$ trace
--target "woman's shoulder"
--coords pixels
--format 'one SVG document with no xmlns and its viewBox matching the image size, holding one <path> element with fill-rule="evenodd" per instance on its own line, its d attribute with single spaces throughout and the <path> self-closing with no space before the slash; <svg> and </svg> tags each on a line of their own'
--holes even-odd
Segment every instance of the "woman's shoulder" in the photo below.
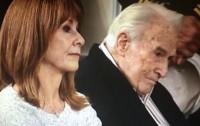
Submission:
<svg viewBox="0 0 200 126">
<path fill-rule="evenodd" d="M 82 110 L 75 110 L 71 108 L 69 104 L 66 103 L 66 105 L 64 111 L 61 115 L 64 114 L 65 117 L 68 117 L 68 122 L 70 122 L 70 124 L 76 124 L 78 126 L 100 126 L 102 125 L 100 120 L 97 116 L 97 114 L 95 110 L 90 106 L 92 105 L 85 106 L 87 107 L 80 109 Z"/>
<path fill-rule="evenodd" d="M 96 111 L 92 108 L 93 107 L 89 105 L 89 106 L 86 107 L 81 110 L 80 111 L 80 116 L 83 120 L 84 119 L 85 122 L 87 126 L 101 126 L 102 125 L 100 120 L 97 115 Z"/>
<path fill-rule="evenodd" d="M 13 89 L 12 85 L 9 85 L 3 89 L 0 93 L 0 125 L 6 125 L 13 126 L 11 125 L 21 126 L 25 126 L 23 125 L 28 123 L 27 122 L 26 120 L 30 117 L 30 111 L 28 104 L 20 97 L 19 96 L 17 92 Z"/>
<path fill-rule="evenodd" d="M 23 110 L 27 110 L 31 108 L 35 109 L 34 108 L 31 104 L 30 104 L 25 101 L 22 97 L 20 97 L 19 93 L 11 86 L 13 85 L 9 85 L 6 87 L 2 90 L 1 89 L 0 96 L 0 112 L 6 112 L 11 110 L 12 108 L 12 112 L 16 110 L 19 111 L 21 111 L 21 109 Z"/>
<path fill-rule="evenodd" d="M 6 105 L 8 106 L 13 104 L 10 104 L 11 101 L 11 103 L 14 102 L 17 96 L 17 92 L 13 89 L 12 85 L 8 85 L 8 86 L 1 90 L 0 95 L 0 106 L 7 104 Z"/>
</svg>

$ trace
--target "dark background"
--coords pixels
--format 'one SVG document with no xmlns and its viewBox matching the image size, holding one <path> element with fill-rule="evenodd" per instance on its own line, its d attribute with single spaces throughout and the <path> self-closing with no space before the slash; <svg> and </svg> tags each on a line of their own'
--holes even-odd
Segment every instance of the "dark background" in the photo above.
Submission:
<svg viewBox="0 0 200 126">
<path fill-rule="evenodd" d="M 0 27 L 3 21 L 4 16 L 8 7 L 12 1 L 13 0 L 0 0 Z"/>
<path fill-rule="evenodd" d="M 143 1 L 149 1 L 161 4 L 168 8 L 169 9 L 176 11 L 185 15 L 192 15 L 196 17 L 200 20 L 200 15 L 197 14 L 194 10 L 194 8 L 198 8 L 200 12 L 200 8 L 197 6 L 199 3 L 199 6 L 200 6 L 200 1 L 200 0 L 118 0 L 121 5 L 122 5 L 122 9 L 123 9 L 132 3 L 143 2 L 141 1 L 145 2 Z"/>
</svg>

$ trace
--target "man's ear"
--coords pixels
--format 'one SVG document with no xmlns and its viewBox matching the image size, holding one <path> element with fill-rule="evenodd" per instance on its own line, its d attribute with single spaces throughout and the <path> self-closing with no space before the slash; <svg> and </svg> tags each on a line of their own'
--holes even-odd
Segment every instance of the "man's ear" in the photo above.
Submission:
<svg viewBox="0 0 200 126">
<path fill-rule="evenodd" d="M 129 47 L 130 44 L 129 37 L 126 33 L 121 33 L 118 35 L 117 42 L 117 48 L 118 54 L 119 54 L 123 56 L 124 56 Z"/>
</svg>

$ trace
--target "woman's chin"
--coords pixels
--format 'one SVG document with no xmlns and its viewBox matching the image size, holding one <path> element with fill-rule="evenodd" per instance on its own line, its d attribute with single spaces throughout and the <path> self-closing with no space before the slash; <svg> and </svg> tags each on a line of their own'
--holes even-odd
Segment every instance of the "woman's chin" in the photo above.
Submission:
<svg viewBox="0 0 200 126">
<path fill-rule="evenodd" d="M 77 63 L 76 65 L 72 65 L 68 68 L 67 72 L 76 72 L 78 69 L 79 65 Z"/>
</svg>

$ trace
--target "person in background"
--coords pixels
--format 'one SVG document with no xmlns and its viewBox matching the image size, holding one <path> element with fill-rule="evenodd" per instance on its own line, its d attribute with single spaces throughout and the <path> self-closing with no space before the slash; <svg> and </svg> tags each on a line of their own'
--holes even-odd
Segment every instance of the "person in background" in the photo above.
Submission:
<svg viewBox="0 0 200 126">
<path fill-rule="evenodd" d="M 82 6 L 78 0 L 14 0 L 9 7 L 7 11 L 1 28 L 0 45 L 0 116 L 0 125 L 3 126 L 79 126 L 101 126 L 101 122 L 97 116 L 95 110 L 93 109 L 84 95 L 76 91 L 74 84 L 74 73 L 78 68 L 78 63 L 82 47 L 84 43 L 84 39 L 77 30 L 83 15 Z"/>
<path fill-rule="evenodd" d="M 184 24 L 180 32 L 179 37 L 179 47 L 177 51 L 177 55 L 174 57 L 173 64 L 170 64 L 169 71 L 168 75 L 164 78 L 159 80 L 169 91 L 172 95 L 175 101 L 181 110 L 185 115 L 191 123 L 192 126 L 200 125 L 200 119 L 199 121 L 200 116 L 200 102 L 200 48 L 200 10 L 200 1 L 196 0 L 183 0 L 185 1 L 179 0 L 118 0 L 121 5 L 122 5 L 122 9 L 133 3 L 144 3 L 150 1 L 158 3 L 172 10 L 176 11 L 185 15 L 183 22 Z M 189 116 L 196 112 L 199 113 L 198 117 L 194 116 Z M 191 118 L 196 118 L 191 120 Z"/>
<path fill-rule="evenodd" d="M 182 15 L 169 10 L 164 7 L 157 4 L 149 3 L 132 4 L 121 12 L 114 20 L 110 26 L 107 35 L 101 44 L 94 44 L 89 53 L 90 54 L 80 61 L 80 66 L 76 74 L 75 79 L 77 90 L 85 94 L 88 96 L 94 109 L 96 110 L 99 118 L 104 126 L 164 126 L 187 126 L 187 123 L 183 114 L 180 110 L 167 90 L 158 82 L 159 78 L 165 77 L 168 70 L 168 64 L 174 55 L 175 56 L 178 43 L 178 34 L 181 29 L 182 23 Z"/>
</svg>

